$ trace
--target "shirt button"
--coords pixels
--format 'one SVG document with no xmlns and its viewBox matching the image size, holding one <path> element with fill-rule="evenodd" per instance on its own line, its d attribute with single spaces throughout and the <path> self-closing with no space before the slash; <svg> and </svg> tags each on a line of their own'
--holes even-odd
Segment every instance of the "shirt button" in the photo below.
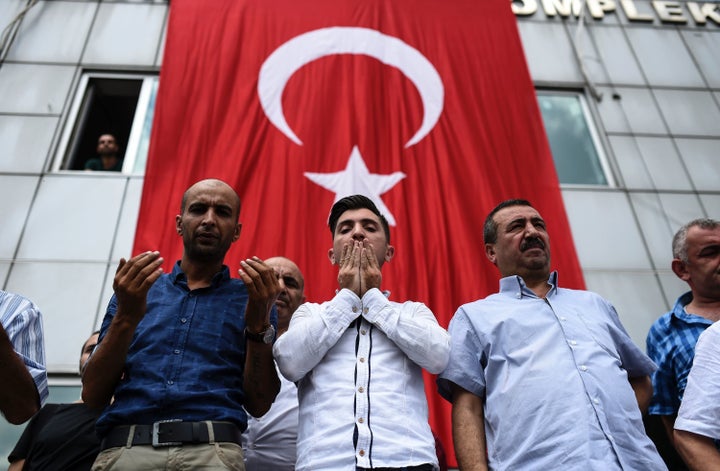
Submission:
<svg viewBox="0 0 720 471">
<path fill-rule="evenodd" d="M 614 442 L 614 437 L 612 435 L 608 435 L 608 439 L 612 442 Z"/>
<path fill-rule="evenodd" d="M 180 354 L 180 350 L 176 349 L 175 351 L 174 349 L 174 354 Z"/>
<path fill-rule="evenodd" d="M 358 360 L 362 363 L 366 362 L 365 361 L 365 358 L 363 357 L 362 357 Z"/>
<path fill-rule="evenodd" d="M 593 401 L 595 404 L 599 404 L 599 400 L 597 399 L 593 399 Z"/>
<path fill-rule="evenodd" d="M 572 340 L 571 342 L 570 340 L 570 344 L 574 346 L 577 345 L 577 341 Z"/>
<path fill-rule="evenodd" d="M 370 311 L 369 310 L 367 307 L 363 309 L 363 313 L 366 314 Z"/>
<path fill-rule="evenodd" d="M 580 368 L 582 371 L 586 371 L 588 370 L 587 366 L 583 365 L 581 365 Z"/>
<path fill-rule="evenodd" d="M 521 299 L 522 297 L 522 293 L 517 293 L 516 296 L 517 299 Z"/>
<path fill-rule="evenodd" d="M 358 309 L 356 308 L 358 307 L 354 306 L 352 308 L 352 312 L 355 313 L 356 313 Z"/>
<path fill-rule="evenodd" d="M 359 394 L 360 393 L 364 393 L 364 389 L 361 385 L 358 389 Z"/>
<path fill-rule="evenodd" d="M 360 454 L 358 455 L 362 457 L 366 454 L 365 453 L 364 449 L 360 449 L 362 450 L 359 450 L 358 454 Z"/>
<path fill-rule="evenodd" d="M 568 319 L 565 317 L 560 317 L 561 322 L 562 321 L 566 321 Z"/>
<path fill-rule="evenodd" d="M 367 331 L 365 329 L 361 329 L 361 335 L 366 335 Z"/>
<path fill-rule="evenodd" d="M 175 383 L 171 380 L 168 380 L 167 383 L 168 385 L 172 385 Z"/>
<path fill-rule="evenodd" d="M 186 318 L 182 318 L 181 317 L 180 322 L 184 324 L 185 322 L 186 324 L 187 320 Z"/>
<path fill-rule="evenodd" d="M 364 420 L 361 416 L 359 419 L 358 417 L 358 423 L 362 424 L 363 422 L 364 424 Z"/>
</svg>

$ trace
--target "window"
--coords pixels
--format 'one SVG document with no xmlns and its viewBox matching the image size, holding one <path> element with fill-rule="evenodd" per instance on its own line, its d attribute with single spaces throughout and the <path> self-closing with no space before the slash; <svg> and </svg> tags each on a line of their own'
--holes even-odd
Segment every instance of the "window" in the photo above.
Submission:
<svg viewBox="0 0 720 471">
<path fill-rule="evenodd" d="M 71 107 L 66 128 L 61 140 L 53 170 L 84 170 L 86 161 L 98 157 L 96 149 L 99 137 L 103 134 L 114 134 L 119 148 L 123 173 L 144 173 L 158 83 L 158 76 L 115 74 L 85 73 L 81 78 L 76 98 Z"/>
<path fill-rule="evenodd" d="M 600 143 L 597 132 L 592 124 L 588 107 L 582 94 L 569 92 L 552 92 L 538 91 L 538 102 L 555 163 L 557 173 L 561 184 L 575 184 L 608 186 L 613 184 L 607 162 Z"/>
</svg>

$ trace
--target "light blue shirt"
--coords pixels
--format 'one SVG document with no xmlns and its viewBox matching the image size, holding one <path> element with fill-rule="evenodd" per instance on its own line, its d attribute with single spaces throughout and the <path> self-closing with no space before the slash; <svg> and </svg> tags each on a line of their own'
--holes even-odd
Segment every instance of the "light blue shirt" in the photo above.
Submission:
<svg viewBox="0 0 720 471">
<path fill-rule="evenodd" d="M 644 430 L 638 405 L 628 377 L 647 376 L 655 369 L 655 365 L 632 341 L 621 324 L 613 306 L 595 293 L 557 288 L 557 275 L 554 271 L 548 282 L 552 286 L 545 299 L 537 297 L 518 275 L 500 279 L 500 292 L 478 301 L 461 306 L 450 323 L 451 354 L 448 366 L 438 379 L 439 392 L 449 401 L 451 382 L 484 399 L 485 427 L 490 469 L 635 470 L 662 470 L 667 469 Z"/>
<path fill-rule="evenodd" d="M 0 322 L 5 330 L 16 352 L 20 356 L 33 379 L 38 391 L 41 404 L 46 400 L 48 393 L 47 373 L 46 369 L 42 317 L 40 312 L 36 305 L 26 298 L 16 294 L 0 291 Z"/>
</svg>

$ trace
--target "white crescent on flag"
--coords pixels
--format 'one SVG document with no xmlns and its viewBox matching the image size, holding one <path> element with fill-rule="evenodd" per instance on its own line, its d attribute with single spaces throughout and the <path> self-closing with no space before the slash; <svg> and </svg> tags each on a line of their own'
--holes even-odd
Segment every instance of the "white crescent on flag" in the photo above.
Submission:
<svg viewBox="0 0 720 471">
<path fill-rule="evenodd" d="M 399 39 L 372 29 L 357 27 L 329 27 L 308 32 L 297 36 L 284 43 L 270 54 L 261 66 L 258 81 L 258 95 L 263 110 L 271 122 L 286 136 L 298 145 L 303 145 L 301 141 L 287 123 L 282 108 L 282 95 L 287 82 L 298 69 L 315 60 L 325 56 L 339 54 L 360 54 L 369 56 L 398 69 L 416 86 L 423 104 L 424 114 L 421 125 L 412 138 L 404 145 L 407 148 L 417 143 L 430 132 L 437 122 L 443 109 L 444 97 L 444 88 L 440 75 L 430 61 L 416 49 Z"/>
</svg>

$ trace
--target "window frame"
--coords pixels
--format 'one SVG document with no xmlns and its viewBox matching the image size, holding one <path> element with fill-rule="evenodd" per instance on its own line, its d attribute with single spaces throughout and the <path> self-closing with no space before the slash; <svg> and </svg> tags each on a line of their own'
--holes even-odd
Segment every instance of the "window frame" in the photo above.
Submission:
<svg viewBox="0 0 720 471">
<path fill-rule="evenodd" d="M 601 137 L 596 120 L 596 116 L 592 111 L 585 92 L 576 90 L 565 90 L 549 88 L 535 88 L 536 96 L 540 113 L 543 120 L 543 126 L 546 128 L 540 104 L 540 96 L 573 97 L 577 98 L 590 138 L 598 159 L 598 163 L 606 180 L 606 184 L 586 183 L 566 183 L 559 181 L 561 188 L 617 188 L 617 184 L 604 142 Z M 550 137 L 545 128 L 549 146 L 550 144 Z M 557 170 L 557 163 L 553 155 L 553 160 Z"/>
<path fill-rule="evenodd" d="M 69 109 L 50 169 L 51 173 L 84 173 L 84 170 L 64 168 L 72 158 L 68 154 L 77 139 L 76 134 L 85 126 L 80 122 L 83 118 L 81 114 L 91 80 L 96 79 L 137 80 L 142 81 L 130 130 L 124 150 L 124 158 L 121 172 L 102 172 L 126 175 L 144 175 L 145 164 L 139 169 L 135 169 L 138 158 L 138 150 L 143 136 L 144 126 L 148 113 L 154 113 L 154 104 L 152 110 L 148 108 L 154 92 L 156 96 L 159 77 L 158 72 L 132 72 L 128 73 L 112 72 L 83 72 L 77 84 L 75 95 Z"/>
</svg>

